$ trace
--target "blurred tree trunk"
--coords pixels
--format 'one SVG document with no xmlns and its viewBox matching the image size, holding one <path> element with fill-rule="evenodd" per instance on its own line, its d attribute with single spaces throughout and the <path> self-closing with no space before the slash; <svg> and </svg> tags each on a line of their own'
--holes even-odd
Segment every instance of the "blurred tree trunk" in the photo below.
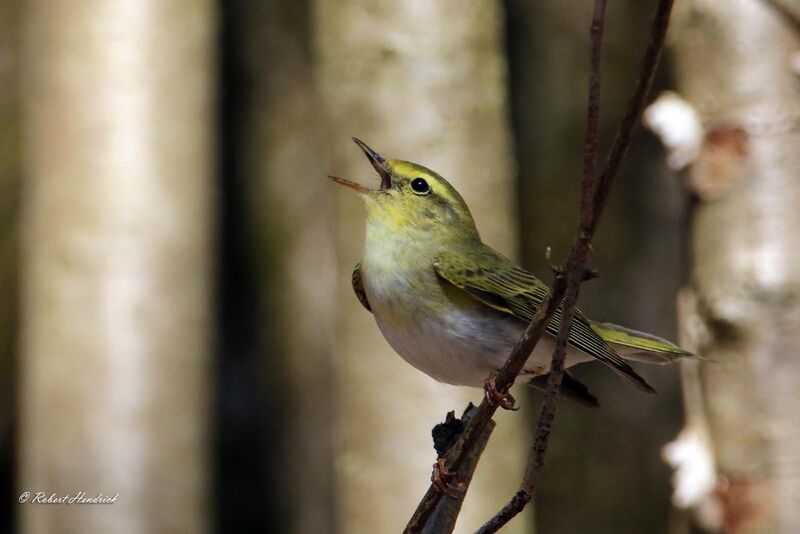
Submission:
<svg viewBox="0 0 800 534">
<path fill-rule="evenodd" d="M 669 471 L 660 458 L 659 449 L 679 428 L 681 417 L 677 368 L 634 364 L 660 394 L 647 396 L 623 383 L 600 364 L 579 365 L 573 369 L 600 399 L 603 408 L 591 411 L 565 402 L 559 411 L 537 502 L 536 525 L 544 532 L 642 533 L 663 531 L 670 514 Z M 589 34 L 592 12 L 590 2 L 505 0 L 509 14 L 509 47 L 515 134 L 520 171 L 520 211 L 524 263 L 548 283 L 551 277 L 542 252 L 551 245 L 555 261 L 563 257 L 571 245 L 576 225 L 589 69 Z M 600 278 L 582 287 L 579 306 L 593 318 L 620 324 L 674 339 L 675 295 L 680 286 L 681 231 L 684 203 L 680 182 L 666 169 L 658 143 L 640 129 L 624 164 L 593 247 L 591 266 L 600 270 Z M 637 76 L 654 2 L 627 1 L 609 3 L 603 54 L 601 141 L 606 148 L 610 145 Z"/>
<path fill-rule="evenodd" d="M 20 163 L 20 145 L 18 75 L 19 69 L 18 48 L 19 1 L 7 1 L 0 3 L 0 504 L 0 531 L 9 532 L 18 508 L 13 491 L 14 446 L 13 421 L 15 394 L 15 353 L 17 306 L 17 292 L 18 198 Z"/>
<path fill-rule="evenodd" d="M 372 168 L 349 138 L 356 135 L 388 157 L 412 160 L 438 171 L 460 190 L 471 208 L 485 241 L 514 256 L 515 231 L 510 132 L 507 121 L 506 67 L 502 52 L 503 28 L 500 4 L 486 0 L 467 2 L 388 1 L 316 0 L 315 31 L 320 62 L 318 73 L 330 112 L 329 146 L 334 150 L 330 173 L 374 184 Z M 339 207 L 337 222 L 339 263 L 337 283 L 339 308 L 335 360 L 337 403 L 337 460 L 338 528 L 343 532 L 382 532 L 402 528 L 428 484 L 434 455 L 429 430 L 451 409 L 461 410 L 466 400 L 479 401 L 482 391 L 442 386 L 408 365 L 387 346 L 369 313 L 361 308 L 350 288 L 350 272 L 363 250 L 364 214 L 357 198 L 332 185 L 326 194 L 336 197 Z M 521 479 L 524 440 L 530 419 L 523 414 L 502 415 L 467 498 L 458 529 L 473 530 L 510 497 Z M 509 528 L 522 532 L 527 521 L 521 518 Z"/>
<path fill-rule="evenodd" d="M 692 342 L 704 356 L 716 362 L 700 366 L 705 405 L 720 480 L 716 495 L 722 512 L 719 526 L 729 532 L 797 532 L 800 518 L 800 319 L 800 102 L 797 67 L 800 38 L 799 28 L 766 1 L 744 0 L 721 2 L 709 0 L 685 0 L 675 15 L 673 37 L 677 80 L 683 95 L 701 115 L 706 134 L 698 157 L 688 171 L 688 180 L 698 199 L 692 221 L 692 285 L 697 308 L 685 321 L 694 324 Z"/>
<path fill-rule="evenodd" d="M 283 532 L 322 533 L 335 531 L 333 511 L 332 385 L 331 360 L 335 270 L 333 242 L 333 194 L 327 175 L 326 141 L 323 136 L 322 103 L 314 86 L 308 0 L 273 0 L 266 2 L 236 0 L 227 4 L 226 40 L 232 54 L 226 74 L 228 121 L 226 141 L 229 162 L 225 178 L 235 182 L 235 198 L 227 213 L 236 229 L 224 246 L 234 247 L 245 276 L 236 276 L 228 291 L 249 291 L 253 306 L 234 306 L 241 316 L 254 340 L 244 349 L 261 361 L 258 398 L 266 407 L 265 421 L 260 421 L 266 466 L 267 494 L 245 494 L 252 501 L 243 511 L 241 485 L 253 477 L 253 466 L 239 461 L 242 476 L 228 481 L 229 488 L 221 488 L 222 498 L 227 499 L 220 525 L 223 531 L 238 532 L 273 529 Z M 238 456 L 252 455 L 253 442 L 244 442 Z M 235 438 L 239 433 L 229 431 L 222 439 Z M 252 420 L 253 412 L 238 415 Z"/>
<path fill-rule="evenodd" d="M 25 26 L 25 165 L 22 303 L 19 491 L 119 496 L 116 505 L 21 505 L 21 532 L 108 533 L 207 532 L 209 510 L 208 385 L 212 267 L 213 92 L 215 15 L 212 3 L 173 0 L 125 2 L 60 0 L 27 2 Z"/>
</svg>

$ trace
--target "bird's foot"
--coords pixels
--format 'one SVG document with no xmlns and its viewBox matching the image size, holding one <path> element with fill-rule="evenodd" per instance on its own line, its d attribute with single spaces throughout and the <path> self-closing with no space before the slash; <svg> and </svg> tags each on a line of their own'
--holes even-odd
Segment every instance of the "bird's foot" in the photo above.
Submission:
<svg viewBox="0 0 800 534">
<path fill-rule="evenodd" d="M 442 493 L 452 498 L 458 498 L 465 489 L 465 483 L 457 478 L 457 473 L 449 470 L 445 464 L 445 457 L 440 457 L 433 465 L 433 469 L 431 477 L 432 484 Z"/>
<path fill-rule="evenodd" d="M 496 379 L 498 372 L 494 371 L 488 377 L 484 384 L 485 395 L 488 402 L 494 406 L 499 406 L 504 409 L 514 411 L 518 410 L 520 408 L 516 404 L 515 398 L 508 392 L 502 393 L 496 388 Z"/>
</svg>

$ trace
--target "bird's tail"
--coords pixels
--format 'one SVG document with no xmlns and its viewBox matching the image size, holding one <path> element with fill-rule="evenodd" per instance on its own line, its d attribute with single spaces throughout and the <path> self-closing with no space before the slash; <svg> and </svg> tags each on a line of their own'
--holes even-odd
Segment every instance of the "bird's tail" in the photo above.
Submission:
<svg viewBox="0 0 800 534">
<path fill-rule="evenodd" d="M 626 359 L 651 363 L 663 364 L 672 362 L 680 358 L 685 358 L 701 360 L 702 358 L 688 351 L 682 349 L 676 345 L 662 338 L 609 323 L 600 323 L 592 321 L 591 326 L 604 340 L 612 346 L 619 355 Z"/>
<path fill-rule="evenodd" d="M 600 406 L 598 399 L 590 392 L 587 386 L 574 377 L 567 371 L 565 371 L 560 387 L 559 395 L 564 398 L 585 406 L 596 408 Z M 544 392 L 547 390 L 547 385 L 550 374 L 546 374 L 530 379 L 527 383 L 531 386 Z"/>
</svg>

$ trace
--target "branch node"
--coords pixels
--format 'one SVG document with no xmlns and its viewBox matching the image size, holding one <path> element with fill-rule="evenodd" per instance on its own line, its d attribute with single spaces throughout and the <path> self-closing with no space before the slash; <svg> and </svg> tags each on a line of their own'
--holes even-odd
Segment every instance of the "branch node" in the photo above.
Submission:
<svg viewBox="0 0 800 534">
<path fill-rule="evenodd" d="M 600 271 L 596 269 L 587 268 L 583 269 L 582 281 L 588 281 L 600 277 Z"/>
<path fill-rule="evenodd" d="M 508 392 L 503 392 L 499 391 L 496 385 L 496 378 L 498 374 L 498 371 L 493 371 L 486 380 L 484 384 L 485 395 L 488 402 L 494 406 L 498 406 L 506 410 L 515 411 L 519 410 L 514 397 Z"/>
<path fill-rule="evenodd" d="M 453 411 L 448 412 L 445 421 L 434 426 L 431 432 L 435 450 L 438 458 L 443 457 L 452 447 L 464 429 L 466 416 L 474 406 L 470 403 L 465 411 L 465 415 L 460 419 L 456 418 Z"/>
<path fill-rule="evenodd" d="M 449 470 L 446 466 L 445 457 L 440 457 L 433 465 L 433 469 L 431 477 L 431 482 L 438 491 L 452 498 L 459 498 L 461 493 L 466 490 L 466 483 L 457 476 L 457 472 Z"/>
</svg>

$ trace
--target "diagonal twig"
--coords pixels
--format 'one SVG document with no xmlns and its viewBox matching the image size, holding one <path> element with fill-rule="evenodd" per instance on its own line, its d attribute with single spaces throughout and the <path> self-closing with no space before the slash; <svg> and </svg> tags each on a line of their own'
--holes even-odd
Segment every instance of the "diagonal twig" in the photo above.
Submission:
<svg viewBox="0 0 800 534">
<path fill-rule="evenodd" d="M 473 454 L 468 455 L 463 462 L 462 467 L 464 473 L 468 478 L 461 487 L 464 490 L 453 496 L 445 495 L 436 507 L 425 525 L 422 534 L 438 534 L 452 531 L 462 507 L 464 496 L 473 473 L 495 426 L 495 422 L 491 419 L 478 439 Z M 474 415 L 476 408 L 470 403 L 464 413 L 461 421 L 465 423 Z M 436 436 L 434 442 L 436 447 Z"/>
<path fill-rule="evenodd" d="M 541 408 L 533 445 L 524 477 L 519 490 L 507 504 L 478 530 L 478 534 L 487 534 L 495 532 L 520 512 L 535 495 L 539 475 L 544 465 L 544 459 L 555 414 L 557 394 L 563 377 L 566 346 L 584 269 L 584 264 L 591 248 L 591 241 L 608 198 L 611 186 L 629 146 L 632 135 L 639 121 L 663 48 L 673 0 L 660 0 L 651 28 L 650 37 L 635 90 L 617 133 L 606 165 L 599 177 L 595 174 L 598 131 L 600 76 L 600 53 L 606 0 L 596 0 L 592 29 L 592 70 L 587 110 L 587 127 L 582 186 L 581 209 L 581 220 L 577 237 L 566 263 L 566 293 L 564 299 L 564 310 L 552 361 L 547 391 Z"/>
<path fill-rule="evenodd" d="M 566 275 L 566 288 L 563 311 L 551 364 L 546 391 L 541 407 L 533 445 L 520 489 L 505 506 L 479 529 L 479 533 L 495 532 L 523 510 L 534 495 L 539 474 L 542 469 L 556 410 L 558 393 L 564 375 L 566 350 L 585 263 L 591 247 L 594 198 L 597 180 L 597 154 L 599 142 L 600 90 L 601 74 L 601 53 L 607 0 L 595 0 L 593 17 L 590 32 L 591 38 L 590 75 L 587 110 L 587 122 L 581 188 L 581 213 L 578 234 L 563 268 Z"/>
</svg>

